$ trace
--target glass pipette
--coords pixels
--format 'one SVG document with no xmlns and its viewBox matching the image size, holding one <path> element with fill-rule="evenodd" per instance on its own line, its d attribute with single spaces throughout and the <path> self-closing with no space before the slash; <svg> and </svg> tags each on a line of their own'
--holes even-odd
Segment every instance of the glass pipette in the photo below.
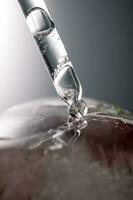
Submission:
<svg viewBox="0 0 133 200">
<path fill-rule="evenodd" d="M 82 99 L 82 88 L 78 78 L 73 68 L 73 66 L 69 58 L 63 43 L 58 33 L 54 23 L 50 15 L 47 7 L 44 1 L 45 0 L 18 0 L 25 16 L 27 24 L 41 52 L 43 58 L 45 62 L 50 75 L 58 95 L 68 104 L 69 112 L 69 114 L 73 117 L 77 118 L 81 118 L 85 116 L 86 115 L 88 110 L 86 104 Z"/>
</svg>

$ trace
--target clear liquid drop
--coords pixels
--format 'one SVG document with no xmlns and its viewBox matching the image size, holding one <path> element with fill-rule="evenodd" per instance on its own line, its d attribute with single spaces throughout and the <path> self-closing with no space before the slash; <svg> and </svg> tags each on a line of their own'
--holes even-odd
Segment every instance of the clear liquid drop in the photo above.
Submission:
<svg viewBox="0 0 133 200">
<path fill-rule="evenodd" d="M 83 129 L 87 127 L 87 122 L 86 117 L 88 113 L 88 107 L 85 101 L 81 99 L 82 100 L 76 101 L 75 101 L 70 105 L 68 107 L 69 116 L 68 120 L 68 124 L 70 127 L 74 127 L 78 130 L 79 128 L 79 130 Z"/>
</svg>

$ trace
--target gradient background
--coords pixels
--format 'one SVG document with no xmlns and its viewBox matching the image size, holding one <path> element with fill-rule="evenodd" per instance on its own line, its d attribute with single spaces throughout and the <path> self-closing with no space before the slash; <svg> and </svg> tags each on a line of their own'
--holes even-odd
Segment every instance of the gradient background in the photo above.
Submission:
<svg viewBox="0 0 133 200">
<path fill-rule="evenodd" d="M 47 4 L 68 52 L 78 75 L 82 83 L 84 96 L 103 100 L 110 103 L 117 104 L 125 108 L 133 111 L 133 45 L 133 38 L 132 33 L 133 29 L 132 25 L 133 15 L 133 0 L 46 0 Z M 50 96 L 55 96 L 56 94 L 50 80 L 44 65 L 44 63 L 27 27 L 24 17 L 17 1 L 18 0 L 3 0 L 0 5 L 0 111 L 16 104 L 34 99 Z"/>
</svg>

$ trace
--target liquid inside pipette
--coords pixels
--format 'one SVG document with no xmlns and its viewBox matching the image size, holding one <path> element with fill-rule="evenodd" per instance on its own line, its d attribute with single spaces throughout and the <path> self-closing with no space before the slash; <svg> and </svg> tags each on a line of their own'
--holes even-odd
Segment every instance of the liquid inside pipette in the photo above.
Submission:
<svg viewBox="0 0 133 200">
<path fill-rule="evenodd" d="M 88 111 L 86 103 L 82 100 L 82 88 L 77 76 L 74 70 L 71 62 L 69 59 L 68 55 L 61 39 L 55 27 L 55 25 L 51 19 L 51 18 L 47 12 L 40 8 L 35 8 L 29 12 L 26 19 L 27 19 L 27 23 L 35 39 L 45 61 L 50 75 L 54 84 L 56 90 L 58 94 L 68 105 L 69 115 L 70 113 L 70 118 L 74 119 L 79 120 L 79 119 L 83 121 L 84 116 L 86 116 Z"/>
</svg>

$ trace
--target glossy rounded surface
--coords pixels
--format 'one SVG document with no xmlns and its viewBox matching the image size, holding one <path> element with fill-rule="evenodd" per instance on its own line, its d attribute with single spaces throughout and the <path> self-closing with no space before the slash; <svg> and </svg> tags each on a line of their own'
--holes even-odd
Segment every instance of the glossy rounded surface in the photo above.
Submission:
<svg viewBox="0 0 133 200">
<path fill-rule="evenodd" d="M 87 128 L 81 130 L 81 135 L 75 135 L 73 130 L 68 130 L 63 134 L 59 134 L 55 137 L 50 137 L 53 130 L 57 133 L 62 130 L 61 125 L 65 123 L 67 119 L 67 108 L 58 102 L 51 101 L 38 100 L 9 109 L 0 115 L 0 154 L 0 199 L 3 200 L 74 200 L 100 200 L 132 200 L 133 198 L 133 125 L 132 114 L 118 107 L 90 100 L 86 100 L 89 106 L 88 123 Z M 33 145 L 37 144 L 44 139 L 44 141 L 34 148 L 29 148 Z"/>
</svg>

